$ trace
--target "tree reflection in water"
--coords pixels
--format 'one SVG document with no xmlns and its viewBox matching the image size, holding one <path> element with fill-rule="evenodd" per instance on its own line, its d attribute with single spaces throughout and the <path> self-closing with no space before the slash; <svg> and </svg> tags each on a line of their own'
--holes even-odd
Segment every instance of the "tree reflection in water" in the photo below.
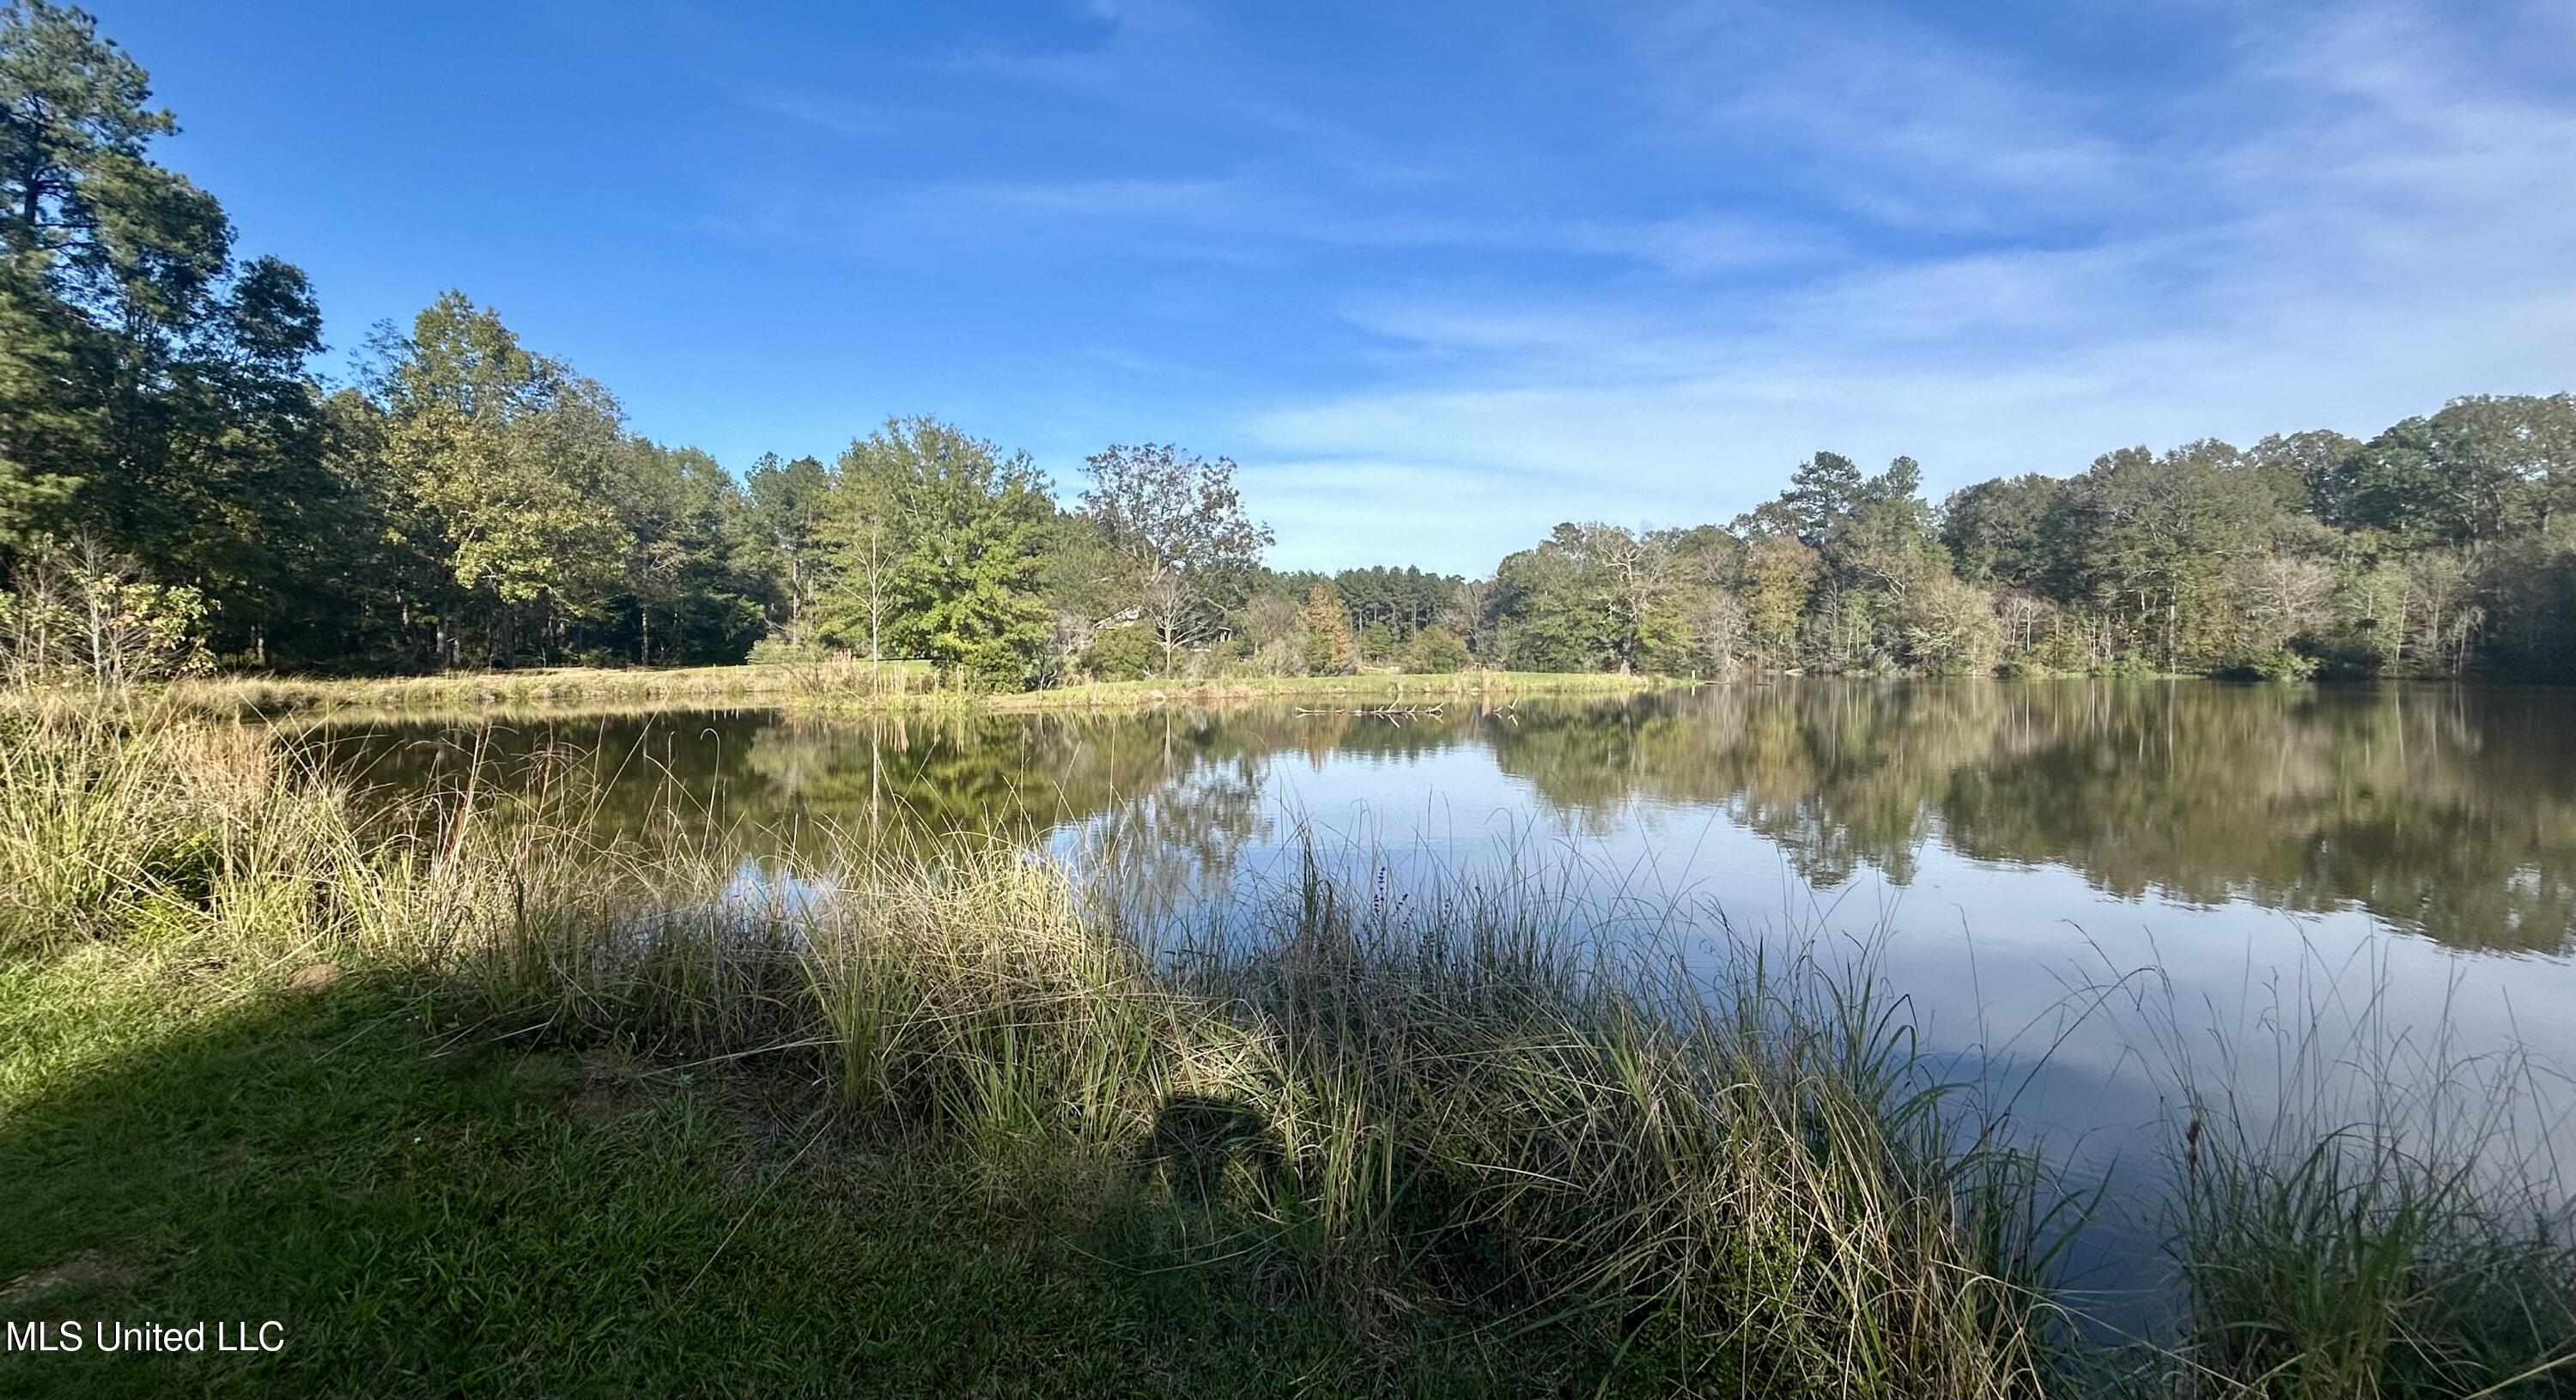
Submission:
<svg viewBox="0 0 2576 1400">
<path fill-rule="evenodd" d="M 2063 867 L 2105 894 L 2315 913 L 2351 908 L 2461 949 L 2563 954 L 2576 927 L 2576 729 L 2565 692 L 2433 685 L 2338 689 L 2184 684 L 1791 682 L 1387 717 L 1269 709 L 1015 716 L 948 714 L 819 719 L 750 711 L 335 726 L 314 731 L 331 768 L 399 793 L 577 778 L 586 796 L 561 805 L 606 837 L 649 842 L 679 832 L 750 861 L 820 862 L 836 840 L 910 841 L 962 830 L 1111 851 L 1129 894 L 1167 900 L 1231 877 L 1247 850 L 1288 839 L 1290 776 L 1328 773 L 1395 815 L 1416 810 L 1432 757 L 1489 764 L 1522 818 L 1578 835 L 1614 832 L 1642 810 L 1707 816 L 1760 837 L 1809 885 L 1830 891 L 1866 870 L 1904 887 L 1934 847 L 1995 867 Z"/>
</svg>

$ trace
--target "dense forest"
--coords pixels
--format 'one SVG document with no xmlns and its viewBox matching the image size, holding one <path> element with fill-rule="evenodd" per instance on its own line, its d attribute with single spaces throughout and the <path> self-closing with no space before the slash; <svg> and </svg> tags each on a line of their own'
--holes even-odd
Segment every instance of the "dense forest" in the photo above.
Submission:
<svg viewBox="0 0 2576 1400">
<path fill-rule="evenodd" d="M 496 312 L 455 291 L 371 340 L 347 384 L 322 376 L 322 313 L 304 273 L 274 256 L 243 257 L 218 200 L 152 158 L 176 123 L 152 104 L 145 72 L 77 10 L 29 0 L 0 8 L 0 627 L 20 659 L 99 651 L 105 615 L 161 663 L 351 673 L 576 662 L 649 665 L 853 654 L 926 658 L 981 686 L 1036 686 L 1079 679 L 1466 667 L 1719 673 L 1738 667 L 1842 673 L 2190 672 L 2284 677 L 2397 673 L 2576 677 L 2576 396 L 2465 397 L 2360 441 L 2329 430 L 2106 452 L 2069 477 L 2039 472 L 1975 484 L 1933 505 L 1906 457 L 1873 474 L 1831 451 L 1795 465 L 1779 497 L 1726 523 L 1659 529 L 1567 522 L 1474 581 L 1398 567 L 1281 574 L 1263 564 L 1272 535 L 1247 513 L 1230 460 L 1157 445 L 1106 447 L 1062 496 L 1028 458 L 927 416 L 889 420 L 830 460 L 766 457 L 737 474 L 705 453 L 636 436 L 611 390 L 524 343 Z"/>
</svg>

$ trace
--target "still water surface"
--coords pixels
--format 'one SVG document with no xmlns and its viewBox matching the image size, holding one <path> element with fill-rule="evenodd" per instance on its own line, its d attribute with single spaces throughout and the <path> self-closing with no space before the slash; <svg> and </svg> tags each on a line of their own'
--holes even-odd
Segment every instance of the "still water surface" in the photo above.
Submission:
<svg viewBox="0 0 2576 1400">
<path fill-rule="evenodd" d="M 596 781 L 585 819 L 634 835 L 682 824 L 760 873 L 827 862 L 836 839 L 973 829 L 1040 839 L 1078 858 L 1116 849 L 1120 876 L 1172 901 L 1222 906 L 1230 893 L 1293 873 L 1310 841 L 1330 861 L 1413 876 L 1505 864 L 1580 894 L 1600 936 L 1618 936 L 1608 911 L 1625 901 L 1683 910 L 1688 927 L 1800 937 L 1874 962 L 1924 1026 L 1926 1047 L 2004 1088 L 2018 1118 L 2072 1155 L 2109 1162 L 2169 1151 L 2172 1061 L 2224 1053 L 2258 1110 L 2304 1065 L 2431 1094 L 2449 1063 L 2524 1048 L 2533 1141 L 2570 1146 L 2555 1085 L 2576 1057 L 2576 692 L 2452 686 L 2293 688 L 2209 684 L 1796 682 L 1715 687 L 1620 698 L 1452 702 L 1429 714 L 1303 713 L 1288 708 L 824 720 L 745 710 L 459 724 L 380 722 L 323 729 L 333 764 L 397 791 L 456 784 L 478 756 L 504 777 L 531 751 L 570 750 Z"/>
</svg>

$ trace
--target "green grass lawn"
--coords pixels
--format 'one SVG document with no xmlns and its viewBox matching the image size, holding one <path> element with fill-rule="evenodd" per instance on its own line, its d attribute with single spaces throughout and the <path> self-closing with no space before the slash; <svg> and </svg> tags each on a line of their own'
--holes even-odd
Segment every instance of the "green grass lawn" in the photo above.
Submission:
<svg viewBox="0 0 2576 1400">
<path fill-rule="evenodd" d="M 738 1072 L 645 1071 L 618 1054 L 520 1047 L 439 1027 L 419 989 L 379 976 L 322 990 L 239 995 L 239 971 L 163 965 L 144 976 L 98 950 L 0 969 L 0 1319 L 285 1323 L 286 1346 L 275 1354 L 0 1353 L 0 1394 L 237 1392 L 1257 1394 L 1491 1390 L 1478 1348 L 1437 1346 L 1427 1319 L 1346 1317 L 1297 1280 L 1231 1248 L 1225 1221 L 1134 1190 L 989 1191 L 952 1158 L 871 1148 L 805 1117 L 811 1088 Z"/>
</svg>

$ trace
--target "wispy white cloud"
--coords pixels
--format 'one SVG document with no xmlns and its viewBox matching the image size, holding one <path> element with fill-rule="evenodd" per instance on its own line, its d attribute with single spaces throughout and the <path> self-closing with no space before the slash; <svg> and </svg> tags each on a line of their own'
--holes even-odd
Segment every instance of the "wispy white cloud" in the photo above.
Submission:
<svg viewBox="0 0 2576 1400">
<path fill-rule="evenodd" d="M 1836 252 L 1839 243 L 1831 232 L 1804 222 L 1702 211 L 1653 218 L 1541 217 L 1513 214 L 1374 215 L 1351 220 L 1311 207 L 1296 217 L 1266 225 L 1276 235 L 1307 241 L 1365 247 L 1442 247 L 1511 249 L 1623 260 L 1679 277 L 1701 277 L 1812 262 Z"/>
<path fill-rule="evenodd" d="M 1608 518 L 1722 519 L 1776 489 L 1788 465 L 1815 447 L 1923 457 L 1937 487 L 2007 470 L 2071 470 L 2118 444 L 2329 425 L 2364 433 L 2460 392 L 2558 389 L 2576 381 L 2576 204 L 2558 195 L 2576 175 L 2576 94 L 2563 68 L 2508 85 L 2440 11 L 2389 6 L 2252 18 L 2186 113 L 2100 131 L 2046 80 L 1921 35 L 1805 28 L 1812 52 L 1686 102 L 1706 74 L 1744 57 L 1737 27 L 1678 21 L 1659 37 L 1707 45 L 1673 59 L 1676 123 L 1752 122 L 1786 128 L 1816 156 L 1821 186 L 1878 189 L 1895 203 L 1848 202 L 1863 219 L 1993 232 L 1961 246 L 1859 246 L 1818 275 L 1701 289 L 1680 280 L 1527 299 L 1408 289 L 1353 298 L 1349 317 L 1421 369 L 1411 381 L 1272 403 L 1242 419 L 1259 452 L 1288 460 L 1366 460 L 1429 473 L 1491 466 L 1582 481 L 1586 489 L 1525 496 Z M 1504 529 L 1461 528 L 1455 564 L 1490 555 L 1547 525 L 1533 510 Z"/>
<path fill-rule="evenodd" d="M 2246 8 L 2177 0 L 2118 13 L 2191 42 L 2149 78 L 2069 61 L 2005 32 L 1968 33 L 1937 12 L 1751 2 L 1618 11 L 1617 68 L 1571 85 L 1544 44 L 1477 51 L 1528 68 L 1462 75 L 1408 103 L 1346 85 L 1329 101 L 1246 39 L 1239 11 L 1177 0 L 1120 0 L 1067 11 L 1085 29 L 1049 49 L 954 52 L 937 61 L 950 128 L 997 95 L 1037 104 L 971 168 L 918 161 L 838 181 L 767 177 L 705 226 L 837 252 L 859 263 L 995 264 L 1082 282 L 1095 294 L 1056 338 L 1003 348 L 1059 377 L 1082 365 L 1079 401 L 1028 389 L 1027 439 L 1054 444 L 1071 431 L 1174 436 L 1245 462 L 1250 499 L 1280 527 L 1282 563 L 1345 564 L 1392 556 L 1478 571 L 1564 517 L 1677 523 L 1726 518 L 1777 489 L 1790 464 L 1815 448 L 1922 458 L 1935 489 L 2004 471 L 2076 469 L 2109 446 L 2328 425 L 2363 433 L 2459 392 L 2566 389 L 2576 377 L 2576 8 L 2551 0 L 2471 10 L 2424 0 Z M 865 103 L 770 95 L 764 109 L 810 128 L 867 138 L 924 118 L 873 92 Z M 1515 79 L 1556 76 L 1558 109 L 1510 124 Z M 1182 320 L 1235 331 L 1181 344 L 1161 338 Z"/>
<path fill-rule="evenodd" d="M 835 136 L 874 139 L 896 132 L 900 124 L 879 105 L 813 92 L 756 90 L 745 94 L 742 100 L 753 108 Z"/>
<path fill-rule="evenodd" d="M 1884 9 L 1861 15 L 1827 6 L 1683 5 L 1638 26 L 1637 45 L 1674 142 L 1757 145 L 1792 156 L 1786 172 L 1855 214 L 1889 224 L 1992 231 L 2026 227 L 2030 221 L 2131 206 L 2139 200 L 2150 155 L 2093 129 L 2085 96 L 2014 56 L 1962 45 L 1928 24 Z"/>
<path fill-rule="evenodd" d="M 942 65 L 957 72 L 1004 77 L 1100 105 L 1128 109 L 1162 121 L 1179 115 L 1203 127 L 1249 127 L 1335 150 L 1362 144 L 1354 133 L 1311 106 L 1245 81 L 1227 30 L 1204 7 L 1181 0 L 1116 0 L 1084 5 L 1084 12 L 1107 27 L 1093 42 L 1047 51 L 978 47 L 946 56 Z"/>
<path fill-rule="evenodd" d="M 817 198 L 810 189 L 775 186 L 737 189 L 731 212 L 706 224 L 764 238 L 790 237 L 831 244 L 856 253 L 927 239 L 1050 245 L 1067 238 L 1115 240 L 1123 250 L 1241 265 L 1272 265 L 1301 248 L 1517 252 L 1593 259 L 1703 281 L 1752 270 L 1818 265 L 1841 250 L 1835 234 L 1810 223 L 1704 212 L 1650 218 L 1486 216 L 1449 212 L 1353 211 L 1348 200 L 1275 169 L 1248 167 L 1208 176 L 918 180 Z"/>
</svg>

